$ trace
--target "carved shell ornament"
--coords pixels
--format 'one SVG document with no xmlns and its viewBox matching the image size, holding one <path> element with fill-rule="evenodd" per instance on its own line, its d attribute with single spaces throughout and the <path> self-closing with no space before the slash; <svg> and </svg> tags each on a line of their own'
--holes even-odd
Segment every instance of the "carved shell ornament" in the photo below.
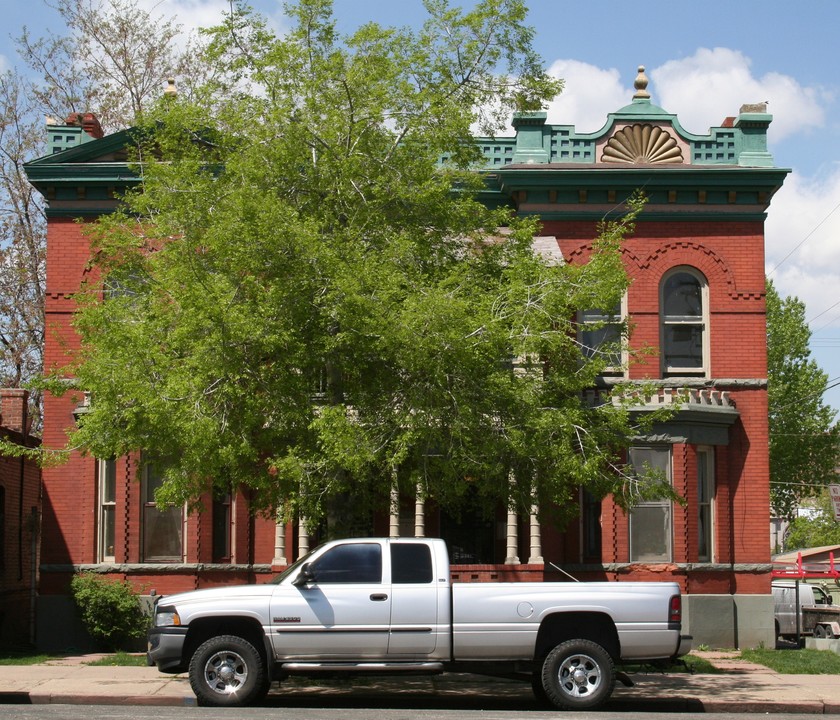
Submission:
<svg viewBox="0 0 840 720">
<path fill-rule="evenodd" d="M 649 125 L 635 124 L 624 128 L 611 137 L 604 148 L 602 155 L 602 162 L 611 163 L 650 164 L 683 163 L 682 151 L 675 140 L 668 132 L 657 126 Z"/>
</svg>

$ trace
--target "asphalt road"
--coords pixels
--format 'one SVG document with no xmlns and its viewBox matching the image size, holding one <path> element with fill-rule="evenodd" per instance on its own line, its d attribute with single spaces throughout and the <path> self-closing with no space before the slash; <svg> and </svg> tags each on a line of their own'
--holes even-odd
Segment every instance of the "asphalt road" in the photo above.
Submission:
<svg viewBox="0 0 840 720">
<path fill-rule="evenodd" d="M 4 705 L 1 712 L 4 720 L 115 720 L 257 720 L 370 720 L 375 713 L 376 720 L 516 720 L 521 717 L 530 720 L 556 720 L 561 717 L 567 720 L 650 720 L 651 714 L 647 712 L 606 712 L 564 713 L 531 709 L 469 710 L 465 709 L 367 708 L 262 707 L 231 710 L 207 708 L 120 706 L 50 705 Z M 743 720 L 742 714 L 675 713 L 656 713 L 656 720 Z M 813 720 L 814 715 L 800 714 L 765 714 L 762 720 Z"/>
</svg>

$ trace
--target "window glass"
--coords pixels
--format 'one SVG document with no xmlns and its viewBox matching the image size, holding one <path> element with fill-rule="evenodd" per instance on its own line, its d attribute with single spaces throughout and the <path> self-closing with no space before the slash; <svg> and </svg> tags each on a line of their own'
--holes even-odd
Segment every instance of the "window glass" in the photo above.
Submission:
<svg viewBox="0 0 840 720">
<path fill-rule="evenodd" d="M 99 562 L 115 561 L 116 516 L 116 461 L 112 459 L 99 461 L 99 489 L 100 505 L 99 530 Z"/>
<path fill-rule="evenodd" d="M 369 543 L 357 543 L 336 546 L 325 553 L 311 564 L 310 569 L 314 576 L 316 582 L 320 584 L 335 583 L 381 583 L 382 569 L 381 548 L 379 544 Z"/>
<path fill-rule="evenodd" d="M 392 579 L 392 584 L 427 583 L 431 583 L 433 579 L 432 565 L 430 548 L 426 545 L 411 543 L 391 543 Z"/>
<path fill-rule="evenodd" d="M 603 360 L 606 364 L 606 371 L 617 371 L 621 369 L 622 361 L 622 309 L 620 303 L 610 310 L 593 309 L 581 311 L 579 315 L 579 339 L 583 353 L 587 358 Z"/>
<path fill-rule="evenodd" d="M 163 474 L 156 465 L 147 465 L 143 473 L 142 494 L 144 502 L 143 515 L 143 559 L 147 562 L 180 562 L 183 558 L 183 512 L 179 506 L 169 505 L 162 509 L 158 508 L 155 502 L 155 490 L 163 484 Z"/>
<path fill-rule="evenodd" d="M 663 295 L 665 315 L 672 318 L 696 319 L 702 317 L 702 301 L 701 286 L 697 277 L 687 272 L 676 272 L 668 277 L 665 283 Z"/>
<path fill-rule="evenodd" d="M 673 374 L 687 373 L 695 375 L 702 374 L 706 367 L 705 350 L 706 313 L 704 293 L 704 282 L 699 275 L 686 271 L 677 271 L 667 276 L 662 285 L 661 294 L 662 350 L 663 372 Z"/>
<path fill-rule="evenodd" d="M 713 510 L 714 484 L 713 455 L 711 449 L 698 450 L 697 461 L 698 539 L 698 560 L 708 562 L 712 560 L 713 549 Z"/>
<path fill-rule="evenodd" d="M 212 546 L 213 562 L 224 563 L 231 561 L 231 493 L 215 494 L 212 507 Z"/>
<path fill-rule="evenodd" d="M 670 562 L 672 551 L 672 519 L 671 502 L 664 498 L 641 501 L 630 513 L 630 560 L 641 562 Z M 631 466 L 640 474 L 653 472 L 671 482 L 671 456 L 670 447 L 635 447 L 630 449 L 629 456 Z"/>
</svg>

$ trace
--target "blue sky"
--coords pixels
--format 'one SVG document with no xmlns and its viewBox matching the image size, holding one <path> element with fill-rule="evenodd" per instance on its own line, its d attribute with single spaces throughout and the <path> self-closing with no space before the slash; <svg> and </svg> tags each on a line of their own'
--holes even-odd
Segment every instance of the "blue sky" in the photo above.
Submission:
<svg viewBox="0 0 840 720">
<path fill-rule="evenodd" d="M 796 295 L 805 302 L 812 331 L 812 354 L 836 385 L 826 393 L 824 400 L 840 411 L 840 73 L 835 40 L 840 26 L 840 0 L 809 0 L 800 4 L 786 0 L 730 0 L 729 4 L 652 0 L 641 3 L 612 0 L 531 0 L 529 20 L 536 30 L 535 45 L 549 69 L 566 80 L 566 90 L 550 109 L 548 121 L 576 125 L 581 132 L 600 129 L 609 113 L 630 102 L 637 65 L 646 65 L 653 102 L 678 115 L 685 130 L 700 134 L 738 112 L 741 104 L 767 101 L 774 117 L 768 140 L 777 166 L 793 170 L 772 204 L 767 223 L 766 268 L 782 295 Z M 370 19 L 385 25 L 411 25 L 423 20 L 421 0 L 334 0 L 341 29 L 349 30 Z M 61 31 L 54 12 L 41 0 L 4 0 L 4 30 L 0 36 L 0 70 L 15 65 L 12 37 L 26 24 L 37 36 L 48 28 Z M 227 6 L 226 0 L 141 0 L 145 5 L 167 15 L 175 15 L 186 28 L 213 24 Z M 252 5 L 282 29 L 281 3 L 276 0 L 254 0 Z"/>
</svg>

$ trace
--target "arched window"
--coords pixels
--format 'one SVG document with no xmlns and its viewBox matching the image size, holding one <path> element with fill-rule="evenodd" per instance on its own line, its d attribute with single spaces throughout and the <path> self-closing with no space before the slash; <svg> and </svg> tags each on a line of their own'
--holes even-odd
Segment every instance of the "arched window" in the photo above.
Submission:
<svg viewBox="0 0 840 720">
<path fill-rule="evenodd" d="M 681 267 L 669 271 L 663 278 L 660 288 L 661 347 L 662 371 L 665 376 L 680 375 L 705 376 L 708 372 L 708 288 L 705 278 L 693 268 Z"/>
</svg>

